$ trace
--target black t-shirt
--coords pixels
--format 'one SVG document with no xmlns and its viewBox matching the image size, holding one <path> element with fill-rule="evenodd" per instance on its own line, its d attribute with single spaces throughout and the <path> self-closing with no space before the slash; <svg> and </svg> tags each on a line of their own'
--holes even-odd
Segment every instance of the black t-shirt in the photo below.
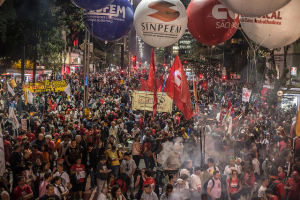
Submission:
<svg viewBox="0 0 300 200">
<path fill-rule="evenodd" d="M 68 156 L 68 160 L 70 164 L 74 164 L 76 163 L 76 159 L 81 155 L 82 151 L 80 147 L 76 146 L 75 148 L 69 147 L 68 148 L 66 151 L 66 154 L 64 155 Z"/>
<path fill-rule="evenodd" d="M 54 194 L 50 196 L 49 196 L 46 194 L 43 195 L 43 196 L 38 199 L 41 200 L 60 200 L 60 198 L 55 194 Z"/>
</svg>

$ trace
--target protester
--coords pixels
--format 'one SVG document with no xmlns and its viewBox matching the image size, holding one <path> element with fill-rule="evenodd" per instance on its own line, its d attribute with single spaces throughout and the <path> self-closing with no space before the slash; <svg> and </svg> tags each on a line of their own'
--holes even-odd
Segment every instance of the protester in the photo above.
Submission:
<svg viewBox="0 0 300 200">
<path fill-rule="evenodd" d="M 111 183 L 114 189 L 113 199 L 129 198 L 120 194 L 130 188 L 130 199 L 150 198 L 154 192 L 159 199 L 190 198 L 222 198 L 227 194 L 231 200 L 253 193 L 256 197 L 265 198 L 264 190 L 275 181 L 277 185 L 268 198 L 286 199 L 283 190 L 284 184 L 288 192 L 286 197 L 291 200 L 298 199 L 298 175 L 300 171 L 300 141 L 296 136 L 297 114 L 297 106 L 282 107 L 266 103 L 261 94 L 261 86 L 249 84 L 243 82 L 223 81 L 217 78 L 197 80 L 195 84 L 198 102 L 191 91 L 194 114 L 189 120 L 179 107 L 173 106 L 170 112 L 157 111 L 154 115 L 152 111 L 135 110 L 133 106 L 134 92 L 141 89 L 141 78 L 147 78 L 147 72 L 141 73 L 138 68 L 136 75 L 131 73 L 131 77 L 121 76 L 118 71 L 102 71 L 88 74 L 89 93 L 87 98 L 89 111 L 84 104 L 84 82 L 85 78 L 81 72 L 67 74 L 59 77 L 47 76 L 48 81 L 61 80 L 69 84 L 71 93 L 68 97 L 64 91 L 37 92 L 33 93 L 32 103 L 26 105 L 22 82 L 14 89 L 16 93 L 15 98 L 3 86 L 1 98 L 3 111 L 0 120 L 4 138 L 5 161 L 9 161 L 10 167 L 6 168 L 8 174 L 11 168 L 13 180 L 9 180 L 10 176 L 4 178 L 7 183 L 13 182 L 13 192 L 8 191 L 6 184 L 2 187 L 13 197 L 26 199 L 42 197 L 50 199 L 52 195 L 47 189 L 53 173 L 54 192 L 61 198 L 65 198 L 64 193 L 70 189 L 70 195 L 84 199 L 97 184 L 97 198 L 103 199 L 112 192 Z M 28 130 L 24 131 L 17 128 L 9 114 L 10 106 L 20 124 L 22 118 L 28 120 Z M 243 100 L 243 88 L 251 88 L 253 92 L 248 103 Z M 18 176 L 25 176 L 24 187 L 18 183 Z M 164 80 L 159 78 L 167 75 L 157 71 L 157 80 Z M 188 81 L 189 91 L 193 88 L 192 81 Z M 121 193 L 117 189 L 114 184 L 121 184 Z M 145 190 L 145 185 L 150 185 L 151 192 Z M 208 88 L 201 87 L 206 83 Z M 225 176 L 219 179 L 220 173 Z M 208 197 L 202 192 L 207 192 Z M 5 84 L 9 81 L 4 79 Z M 192 197 L 191 193 L 197 194 Z"/>
</svg>

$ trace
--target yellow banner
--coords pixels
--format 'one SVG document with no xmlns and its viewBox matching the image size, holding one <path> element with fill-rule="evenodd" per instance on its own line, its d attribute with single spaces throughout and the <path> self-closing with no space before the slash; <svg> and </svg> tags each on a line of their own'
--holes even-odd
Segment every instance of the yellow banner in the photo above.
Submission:
<svg viewBox="0 0 300 200">
<path fill-rule="evenodd" d="M 90 110 L 91 109 L 88 108 L 84 109 L 85 115 L 86 117 L 87 115 L 89 119 L 91 117 L 90 113 Z"/>
<path fill-rule="evenodd" d="M 33 83 L 25 82 L 23 85 L 23 90 L 25 93 L 27 88 L 31 93 L 48 92 L 63 92 L 67 85 L 68 84 L 64 81 L 49 81 L 47 80 L 45 81 Z"/>
<path fill-rule="evenodd" d="M 153 94 L 152 92 L 140 91 L 134 91 L 133 96 L 132 105 L 132 109 L 135 110 L 142 110 L 153 111 L 153 101 L 154 99 Z M 168 97 L 166 93 L 162 92 L 157 92 L 157 96 L 158 102 L 157 111 L 160 112 L 165 112 L 172 113 L 173 100 L 169 97 Z"/>
</svg>

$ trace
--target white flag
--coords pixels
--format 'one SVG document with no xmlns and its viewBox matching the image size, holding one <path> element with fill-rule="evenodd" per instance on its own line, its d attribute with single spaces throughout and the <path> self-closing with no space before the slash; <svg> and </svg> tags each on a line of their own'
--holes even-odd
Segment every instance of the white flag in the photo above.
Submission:
<svg viewBox="0 0 300 200">
<path fill-rule="evenodd" d="M 71 96 L 71 92 L 70 85 L 69 83 L 64 90 L 65 93 L 70 97 Z"/>
<path fill-rule="evenodd" d="M 18 129 L 19 127 L 19 123 L 15 115 L 13 107 L 9 107 L 9 120 L 7 120 L 11 123 L 12 123 L 14 129 Z"/>
<path fill-rule="evenodd" d="M 231 136 L 232 132 L 232 118 L 230 115 L 229 122 L 228 132 Z"/>
<path fill-rule="evenodd" d="M 15 95 L 15 94 L 12 88 L 7 81 L 8 92 L 10 92 L 14 97 Z"/>
<path fill-rule="evenodd" d="M 4 146 L 3 139 L 3 135 L 2 130 L 0 125 L 0 176 L 4 176 L 3 175 L 5 171 L 5 161 Z"/>
<path fill-rule="evenodd" d="M 33 104 L 33 95 L 27 88 L 27 101 L 29 104 Z"/>
<path fill-rule="evenodd" d="M 243 88 L 243 92 L 242 101 L 245 102 L 249 102 L 250 100 L 251 95 L 252 91 L 253 90 L 248 90 L 247 88 Z"/>
<path fill-rule="evenodd" d="M 104 84 L 106 84 L 106 78 L 105 76 L 103 80 Z"/>
</svg>

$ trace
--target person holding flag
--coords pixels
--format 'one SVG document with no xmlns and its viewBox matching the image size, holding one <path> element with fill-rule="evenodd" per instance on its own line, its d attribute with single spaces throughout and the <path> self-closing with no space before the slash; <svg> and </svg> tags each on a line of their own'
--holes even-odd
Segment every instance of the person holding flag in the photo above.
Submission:
<svg viewBox="0 0 300 200">
<path fill-rule="evenodd" d="M 187 120 L 191 118 L 193 115 L 193 111 L 191 103 L 191 99 L 187 80 L 183 67 L 178 55 L 177 55 L 170 73 L 165 85 L 165 89 L 164 90 L 170 98 L 174 100 L 176 106 L 184 115 Z"/>
</svg>

